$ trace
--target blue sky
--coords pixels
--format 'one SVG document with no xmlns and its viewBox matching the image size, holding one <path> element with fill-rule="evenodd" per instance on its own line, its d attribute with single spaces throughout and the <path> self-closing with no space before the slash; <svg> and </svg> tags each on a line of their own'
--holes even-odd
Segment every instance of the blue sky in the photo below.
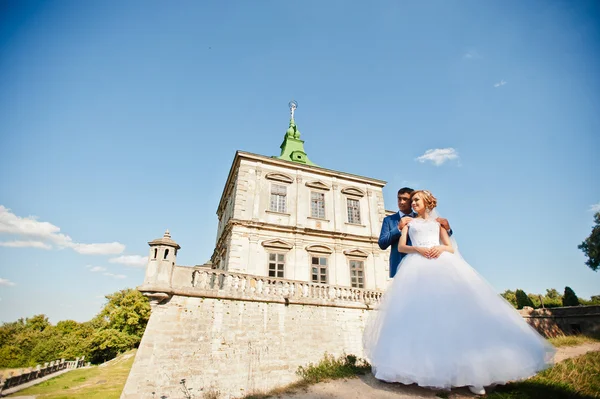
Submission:
<svg viewBox="0 0 600 399">
<path fill-rule="evenodd" d="M 427 188 L 437 196 L 440 212 L 450 220 L 464 257 L 498 290 L 521 288 L 533 293 L 570 285 L 582 298 L 600 293 L 600 274 L 589 270 L 577 245 L 591 232 L 593 207 L 600 207 L 599 162 L 600 132 L 600 4 L 596 1 L 380 1 L 376 2 L 184 1 L 174 3 L 155 1 L 0 1 L 0 322 L 45 312 L 53 322 L 64 319 L 89 320 L 100 308 L 105 294 L 142 284 L 144 269 L 138 260 L 148 254 L 147 242 L 162 235 L 167 227 L 180 246 L 178 265 L 203 264 L 211 255 L 216 236 L 216 208 L 236 149 L 276 156 L 288 123 L 288 100 L 298 100 L 297 122 L 310 159 L 324 167 L 388 181 L 384 194 L 387 209 L 396 209 L 395 196 L 399 187 Z"/>
</svg>

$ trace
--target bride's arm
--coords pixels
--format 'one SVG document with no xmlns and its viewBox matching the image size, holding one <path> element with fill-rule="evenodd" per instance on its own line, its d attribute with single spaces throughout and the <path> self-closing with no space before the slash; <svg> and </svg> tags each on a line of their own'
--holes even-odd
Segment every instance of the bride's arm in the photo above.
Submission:
<svg viewBox="0 0 600 399">
<path fill-rule="evenodd" d="M 441 226 L 440 227 L 440 241 L 443 245 L 439 246 L 444 250 L 448 252 L 453 253 L 454 253 L 454 249 L 450 242 L 449 235 L 445 228 Z"/>
<path fill-rule="evenodd" d="M 410 246 L 406 244 L 408 235 L 408 231 L 409 227 L 407 224 L 402 230 L 402 232 L 398 245 L 398 251 L 402 253 L 418 253 L 422 255 L 424 255 L 422 252 L 422 248 L 420 247 Z"/>
</svg>

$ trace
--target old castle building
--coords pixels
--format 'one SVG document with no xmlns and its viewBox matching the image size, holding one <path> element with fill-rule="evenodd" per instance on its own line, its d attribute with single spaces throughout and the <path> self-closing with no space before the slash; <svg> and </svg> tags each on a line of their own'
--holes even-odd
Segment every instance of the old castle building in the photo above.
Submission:
<svg viewBox="0 0 600 399">
<path fill-rule="evenodd" d="M 388 279 L 388 252 L 380 250 L 377 244 L 381 223 L 386 214 L 382 191 L 385 181 L 322 168 L 309 160 L 294 119 L 296 103 L 292 101 L 290 123 L 281 146 L 281 154 L 277 157 L 270 157 L 238 151 L 235 155 L 217 211 L 219 222 L 215 249 L 211 259 L 214 268 L 239 273 L 360 288 L 383 289 Z"/>
</svg>

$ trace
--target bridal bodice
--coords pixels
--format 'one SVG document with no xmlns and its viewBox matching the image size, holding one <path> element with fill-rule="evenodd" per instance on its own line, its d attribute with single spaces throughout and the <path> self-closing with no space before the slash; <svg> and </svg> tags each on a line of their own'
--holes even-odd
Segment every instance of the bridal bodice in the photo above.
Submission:
<svg viewBox="0 0 600 399">
<path fill-rule="evenodd" d="M 440 245 L 439 234 L 440 236 L 440 224 L 434 220 L 427 220 L 419 218 L 414 218 L 409 224 L 409 229 L 408 231 L 411 242 L 413 246 L 422 247 L 431 247 Z"/>
</svg>

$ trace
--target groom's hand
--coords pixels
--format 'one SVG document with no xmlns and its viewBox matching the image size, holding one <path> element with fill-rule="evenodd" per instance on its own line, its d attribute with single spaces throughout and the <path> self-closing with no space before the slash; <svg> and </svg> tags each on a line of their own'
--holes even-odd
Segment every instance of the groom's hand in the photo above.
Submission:
<svg viewBox="0 0 600 399">
<path fill-rule="evenodd" d="M 410 222 L 414 219 L 411 217 L 403 217 L 400 221 L 398 225 L 400 231 L 401 230 Z"/>
<path fill-rule="evenodd" d="M 445 230 L 449 231 L 450 229 L 449 223 L 447 219 L 443 218 L 437 218 L 436 220 Z"/>
</svg>

